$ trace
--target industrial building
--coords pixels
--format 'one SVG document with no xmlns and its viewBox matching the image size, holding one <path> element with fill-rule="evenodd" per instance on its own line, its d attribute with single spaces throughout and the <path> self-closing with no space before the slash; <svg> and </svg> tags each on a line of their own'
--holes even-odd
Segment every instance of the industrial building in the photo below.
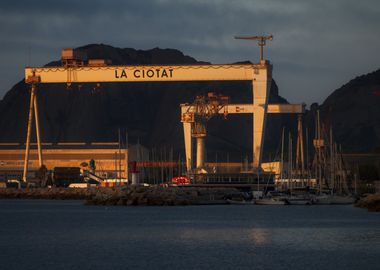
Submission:
<svg viewBox="0 0 380 270">
<path fill-rule="evenodd" d="M 89 166 L 90 160 L 94 160 L 96 168 L 95 171 L 98 176 L 110 179 L 128 179 L 128 150 L 120 148 L 118 142 L 94 142 L 90 143 L 80 142 L 72 143 L 42 143 L 43 146 L 44 164 L 48 170 L 52 170 L 56 167 L 79 167 L 85 169 Z M 22 180 L 23 176 L 25 149 L 25 144 L 21 143 L 0 143 L 0 180 L 11 180 L 13 179 Z M 40 168 L 36 144 L 31 144 L 29 164 L 28 178 L 32 179 L 35 178 L 35 172 Z"/>
</svg>

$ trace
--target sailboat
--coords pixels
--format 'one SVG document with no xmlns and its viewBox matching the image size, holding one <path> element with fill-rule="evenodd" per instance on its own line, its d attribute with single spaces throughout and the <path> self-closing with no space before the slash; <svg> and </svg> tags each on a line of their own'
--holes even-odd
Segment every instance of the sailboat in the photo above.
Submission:
<svg viewBox="0 0 380 270">
<path fill-rule="evenodd" d="M 255 204 L 255 200 L 247 200 L 249 201 L 243 200 L 238 200 L 226 199 L 226 201 L 228 204 L 241 205 L 251 205 Z"/>
<path fill-rule="evenodd" d="M 311 197 L 307 196 L 291 196 L 287 198 L 287 202 L 288 201 L 290 205 L 311 205 L 315 202 L 314 201 Z"/>
<path fill-rule="evenodd" d="M 351 204 L 355 203 L 356 199 L 355 197 L 348 195 L 346 196 L 334 194 L 323 194 L 315 197 L 315 204 L 324 205 L 334 205 Z"/>
<path fill-rule="evenodd" d="M 304 185 L 305 182 L 303 178 L 304 174 L 303 163 L 304 165 L 303 153 L 302 130 L 301 118 L 299 115 L 298 120 L 298 132 L 297 136 L 296 159 L 295 163 L 296 167 L 294 171 L 293 164 L 293 143 L 291 134 L 289 131 L 288 154 L 288 173 L 287 186 L 289 194 L 286 198 L 286 202 L 291 205 L 312 205 L 313 201 Z M 282 139 L 282 144 L 284 144 L 284 138 Z M 283 152 L 281 155 L 283 163 Z M 282 153 L 283 151 L 283 145 L 282 147 Z M 283 138 L 284 136 L 284 131 L 283 133 Z M 301 186 L 298 185 L 301 184 Z"/>
<path fill-rule="evenodd" d="M 332 129 L 330 126 L 329 145 L 326 145 L 322 136 L 319 111 L 317 111 L 316 128 L 316 137 L 314 140 L 314 145 L 316 152 L 314 160 L 316 175 L 318 182 L 319 190 L 318 194 L 315 198 L 315 204 L 353 204 L 357 199 L 350 194 L 347 184 L 347 175 L 343 165 L 343 160 L 341 154 L 341 149 L 339 152 L 337 145 L 333 141 Z"/>
<path fill-rule="evenodd" d="M 283 198 L 269 197 L 264 197 L 266 198 L 257 199 L 255 200 L 255 204 L 260 205 L 284 205 L 289 204 L 287 200 L 288 199 Z"/>
</svg>

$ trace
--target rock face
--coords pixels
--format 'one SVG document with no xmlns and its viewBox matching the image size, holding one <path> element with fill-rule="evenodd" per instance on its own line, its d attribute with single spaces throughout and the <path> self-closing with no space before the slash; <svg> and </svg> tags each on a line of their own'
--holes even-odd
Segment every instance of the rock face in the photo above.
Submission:
<svg viewBox="0 0 380 270">
<path fill-rule="evenodd" d="M 327 131 L 332 124 L 333 129 L 333 133 L 336 141 L 341 144 L 345 152 L 380 152 L 380 70 L 355 78 L 332 93 L 319 108 L 321 113 L 321 118 Z M 310 127 L 313 127 L 315 111 L 311 111 L 308 115 L 308 122 Z"/>
<path fill-rule="evenodd" d="M 370 211 L 375 212 L 380 212 L 380 194 L 372 194 L 358 201 L 356 205 L 357 207 L 366 208 Z"/>
<path fill-rule="evenodd" d="M 226 195 L 232 193 L 238 193 L 239 191 L 234 188 L 220 188 L 186 187 L 179 187 L 171 186 L 167 187 L 159 186 L 151 186 L 147 187 L 143 186 L 132 186 L 125 186 L 121 188 L 107 189 L 99 189 L 96 194 L 86 200 L 86 204 L 91 205 L 115 205 L 138 206 L 162 206 L 166 205 L 170 206 L 179 205 L 190 205 L 213 204 L 225 204 L 227 203 L 225 199 Z"/>
<path fill-rule="evenodd" d="M 206 94 L 211 91 L 230 96 L 231 103 L 249 103 L 252 99 L 252 95 L 249 82 L 185 82 L 151 83 L 105 83 L 97 87 L 95 83 L 81 84 L 73 84 L 68 90 L 66 85 L 52 84 L 38 85 L 38 99 L 42 142 L 76 142 L 80 141 L 93 142 L 117 141 L 119 127 L 123 134 L 127 129 L 130 143 L 139 142 L 149 148 L 156 147 L 172 147 L 175 154 L 183 152 L 183 133 L 180 118 L 180 103 L 191 103 L 198 94 Z M 215 151 L 229 153 L 229 159 L 239 161 L 246 155 L 250 155 L 252 146 L 252 121 L 251 116 L 230 115 L 226 121 L 221 117 L 210 120 L 207 142 L 207 152 L 209 156 L 215 157 Z M 89 58 L 103 58 L 110 59 L 114 65 L 165 64 L 188 64 L 201 63 L 177 50 L 169 49 L 155 49 L 144 51 L 140 50 L 115 48 L 104 45 L 88 45 L 81 48 L 86 51 Z M 8 92 L 0 104 L 0 142 L 25 142 L 29 92 L 28 87 L 23 82 L 19 82 Z M 266 143 L 264 151 L 273 157 L 273 153 L 277 149 L 282 126 L 286 124 L 295 123 L 295 118 L 288 115 L 274 115 L 268 117 Z M 277 85 L 273 82 L 270 94 L 270 102 L 277 103 L 287 103 L 285 99 L 279 96 Z M 218 160 L 225 160 L 227 157 L 219 155 Z M 48 65 L 56 65 L 60 62 L 53 62 Z"/>
</svg>

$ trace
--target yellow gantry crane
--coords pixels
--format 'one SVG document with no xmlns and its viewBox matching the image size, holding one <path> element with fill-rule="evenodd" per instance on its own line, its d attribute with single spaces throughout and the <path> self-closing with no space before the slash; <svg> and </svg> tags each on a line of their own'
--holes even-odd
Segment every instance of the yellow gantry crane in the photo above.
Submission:
<svg viewBox="0 0 380 270">
<path fill-rule="evenodd" d="M 68 49 L 62 50 L 62 66 L 48 67 L 25 67 L 25 82 L 31 85 L 31 95 L 28 122 L 23 180 L 26 181 L 29 157 L 31 127 L 33 119 L 33 110 L 35 115 L 38 151 L 40 167 L 43 163 L 39 129 L 37 103 L 37 85 L 51 83 L 65 83 L 69 85 L 73 83 L 79 83 L 94 82 L 98 83 L 107 82 L 152 82 L 175 81 L 250 81 L 252 90 L 253 99 L 251 104 L 243 104 L 242 109 L 246 109 L 245 113 L 249 113 L 253 114 L 253 147 L 252 166 L 258 168 L 261 164 L 262 148 L 264 140 L 265 125 L 268 108 L 268 103 L 269 91 L 272 79 L 272 66 L 269 61 L 261 59 L 260 64 L 222 64 L 214 65 L 210 64 L 188 65 L 164 65 L 120 66 L 112 65 L 107 61 L 103 59 L 91 59 L 87 60 L 78 50 Z M 191 169 L 191 124 L 184 122 L 185 149 L 187 169 Z M 272 108 L 280 113 L 290 109 L 283 107 L 283 104 L 279 104 Z M 297 113 L 300 109 L 297 106 Z M 231 111 L 235 110 L 231 107 Z"/>
</svg>

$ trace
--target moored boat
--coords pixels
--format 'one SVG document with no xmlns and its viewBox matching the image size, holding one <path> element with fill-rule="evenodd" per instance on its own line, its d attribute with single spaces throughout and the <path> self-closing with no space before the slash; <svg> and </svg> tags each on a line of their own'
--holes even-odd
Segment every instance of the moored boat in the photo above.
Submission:
<svg viewBox="0 0 380 270">
<path fill-rule="evenodd" d="M 287 200 L 290 205 L 309 205 L 313 204 L 313 203 L 312 199 L 308 198 L 298 197 L 291 197 L 287 198 Z"/>
<path fill-rule="evenodd" d="M 326 194 L 324 195 L 316 196 L 315 200 L 315 204 L 319 204 L 332 205 L 332 204 L 336 205 L 341 204 L 339 205 L 346 204 L 351 204 L 355 203 L 356 199 L 355 197 L 350 196 L 334 195 L 330 195 Z"/>
<path fill-rule="evenodd" d="M 288 201 L 286 199 L 274 198 L 264 198 L 260 199 L 258 199 L 254 202 L 257 204 L 260 205 L 283 205 L 288 204 Z"/>
<path fill-rule="evenodd" d="M 227 199 L 226 202 L 230 204 L 241 205 L 251 205 L 255 204 L 255 201 L 253 200 L 247 200 L 249 201 L 243 200 L 237 200 Z"/>
</svg>

